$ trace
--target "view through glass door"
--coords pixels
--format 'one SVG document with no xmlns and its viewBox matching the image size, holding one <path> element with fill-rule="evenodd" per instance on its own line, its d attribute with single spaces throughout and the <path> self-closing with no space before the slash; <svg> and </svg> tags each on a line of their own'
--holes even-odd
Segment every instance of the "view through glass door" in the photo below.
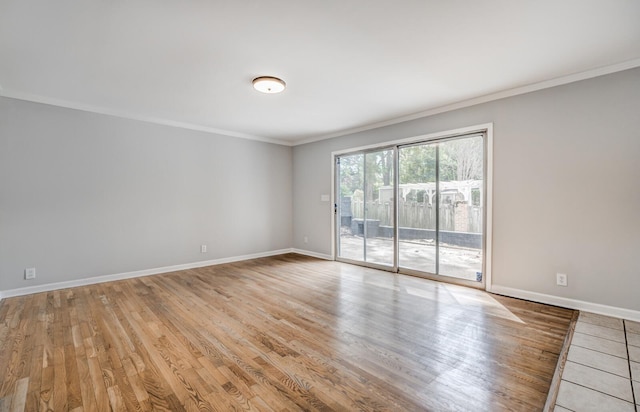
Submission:
<svg viewBox="0 0 640 412">
<path fill-rule="evenodd" d="M 473 281 L 482 282 L 483 260 L 484 140 L 482 135 L 466 137 L 399 147 L 399 183 L 398 187 L 399 259 L 398 266 L 405 269 Z"/>
<path fill-rule="evenodd" d="M 395 246 L 394 223 L 395 211 L 393 197 L 395 148 L 340 156 L 336 163 L 339 196 L 335 197 L 339 200 L 338 258 L 340 258 L 389 267 L 394 267 Z"/>
<path fill-rule="evenodd" d="M 396 146 L 389 149 L 341 155 L 336 159 L 337 253 L 338 259 L 421 275 L 459 279 L 463 283 L 483 284 L 484 247 L 485 139 L 482 133 L 468 136 Z"/>
</svg>

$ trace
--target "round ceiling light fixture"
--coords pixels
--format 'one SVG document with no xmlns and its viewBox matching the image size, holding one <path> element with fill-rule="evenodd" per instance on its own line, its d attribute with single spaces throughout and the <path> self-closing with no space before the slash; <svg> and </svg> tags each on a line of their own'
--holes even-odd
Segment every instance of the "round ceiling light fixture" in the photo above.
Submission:
<svg viewBox="0 0 640 412">
<path fill-rule="evenodd" d="M 263 93 L 273 94 L 282 92 L 285 89 L 286 83 L 282 80 L 278 78 L 270 76 L 261 76 L 253 79 L 252 83 L 254 88 L 259 91 Z"/>
</svg>

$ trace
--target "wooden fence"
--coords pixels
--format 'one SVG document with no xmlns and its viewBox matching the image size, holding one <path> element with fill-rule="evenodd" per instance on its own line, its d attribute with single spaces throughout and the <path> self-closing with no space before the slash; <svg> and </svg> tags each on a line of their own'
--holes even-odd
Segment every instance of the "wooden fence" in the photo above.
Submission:
<svg viewBox="0 0 640 412">
<path fill-rule="evenodd" d="M 483 212 L 482 207 L 469 205 L 465 203 L 440 205 L 440 230 L 477 233 L 482 233 L 482 220 Z M 399 200 L 398 223 L 400 227 L 435 230 L 436 221 L 435 214 L 435 206 L 420 202 Z M 379 220 L 381 226 L 393 226 L 393 205 L 389 202 L 377 202 L 367 202 L 367 219 Z M 351 206 L 352 218 L 364 219 L 364 204 L 363 200 L 351 199 Z"/>
</svg>

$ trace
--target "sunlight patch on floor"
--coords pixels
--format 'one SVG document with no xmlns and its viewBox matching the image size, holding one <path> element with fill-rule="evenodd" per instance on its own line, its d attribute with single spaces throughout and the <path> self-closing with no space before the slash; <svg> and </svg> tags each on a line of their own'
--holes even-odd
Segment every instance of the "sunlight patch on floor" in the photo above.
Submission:
<svg viewBox="0 0 640 412">
<path fill-rule="evenodd" d="M 446 287 L 457 302 L 462 306 L 483 308 L 483 311 L 489 315 L 514 321 L 520 323 L 524 323 L 521 319 L 514 314 L 489 294 L 485 292 L 470 290 L 464 290 L 460 286 L 446 285 Z"/>
</svg>

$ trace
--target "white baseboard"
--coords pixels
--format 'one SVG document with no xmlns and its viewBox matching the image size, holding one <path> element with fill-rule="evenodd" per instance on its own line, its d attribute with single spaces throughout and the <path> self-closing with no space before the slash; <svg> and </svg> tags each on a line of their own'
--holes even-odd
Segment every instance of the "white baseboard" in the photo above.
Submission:
<svg viewBox="0 0 640 412">
<path fill-rule="evenodd" d="M 218 259 L 162 267 L 109 275 L 100 276 L 69 281 L 58 282 L 28 287 L 0 291 L 0 300 L 6 298 L 56 290 L 88 285 L 153 275 L 178 271 L 209 266 L 253 259 L 284 254 L 294 252 L 291 248 L 278 250 Z"/>
<path fill-rule="evenodd" d="M 290 252 L 308 256 L 326 260 L 334 260 L 333 256 L 305 250 L 293 248 Z"/>
<path fill-rule="evenodd" d="M 574 299 L 539 293 L 497 285 L 492 285 L 490 292 L 497 294 L 558 306 L 619 318 L 640 322 L 640 311 L 622 308 L 600 304 Z"/>
<path fill-rule="evenodd" d="M 334 260 L 333 256 L 295 248 L 290 248 L 244 255 L 163 267 L 81 279 L 0 291 L 0 300 L 6 298 L 75 287 L 159 274 L 253 259 L 290 253 L 295 253 L 326 260 Z M 640 311 L 633 310 L 567 298 L 493 284 L 490 289 L 491 293 L 579 310 L 640 322 Z"/>
</svg>

